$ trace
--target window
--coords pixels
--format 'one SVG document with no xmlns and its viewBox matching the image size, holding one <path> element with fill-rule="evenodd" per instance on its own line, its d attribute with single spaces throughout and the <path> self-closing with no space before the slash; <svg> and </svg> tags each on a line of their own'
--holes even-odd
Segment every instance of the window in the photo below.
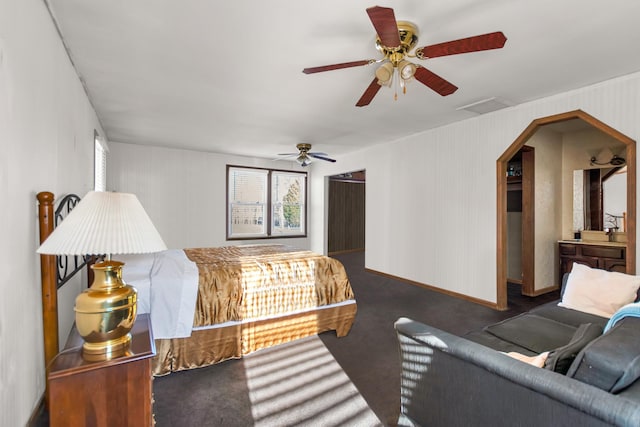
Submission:
<svg viewBox="0 0 640 427">
<path fill-rule="evenodd" d="M 265 169 L 227 166 L 227 239 L 294 237 L 306 237 L 306 173 Z"/>
<path fill-rule="evenodd" d="M 106 191 L 106 167 L 108 147 L 96 131 L 94 131 L 94 191 Z"/>
</svg>

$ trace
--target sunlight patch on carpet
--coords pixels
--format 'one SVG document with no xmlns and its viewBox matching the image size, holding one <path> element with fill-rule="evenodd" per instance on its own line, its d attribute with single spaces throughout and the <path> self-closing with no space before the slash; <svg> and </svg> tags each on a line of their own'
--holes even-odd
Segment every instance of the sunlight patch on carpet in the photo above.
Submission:
<svg viewBox="0 0 640 427">
<path fill-rule="evenodd" d="M 259 351 L 245 356 L 244 361 L 254 421 L 257 427 L 276 426 L 378 426 L 382 425 L 359 392 L 317 335 Z"/>
</svg>

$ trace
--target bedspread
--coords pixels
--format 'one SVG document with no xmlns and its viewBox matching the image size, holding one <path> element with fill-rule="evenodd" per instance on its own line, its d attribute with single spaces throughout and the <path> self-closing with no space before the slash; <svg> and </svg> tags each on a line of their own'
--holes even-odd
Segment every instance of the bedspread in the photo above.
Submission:
<svg viewBox="0 0 640 427">
<path fill-rule="evenodd" d="M 284 245 L 269 245 L 251 245 L 210 248 L 199 248 L 185 249 L 186 256 L 198 266 L 199 274 L 199 285 L 193 324 L 194 328 L 232 321 L 239 321 L 272 317 L 299 312 L 315 307 L 346 301 L 355 298 L 344 267 L 339 261 L 310 251 L 301 250 Z"/>
</svg>

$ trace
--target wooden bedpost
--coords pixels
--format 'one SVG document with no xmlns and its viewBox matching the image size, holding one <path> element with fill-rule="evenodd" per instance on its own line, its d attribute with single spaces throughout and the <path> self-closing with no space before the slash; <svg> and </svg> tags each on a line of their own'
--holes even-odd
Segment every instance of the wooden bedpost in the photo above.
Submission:
<svg viewBox="0 0 640 427">
<path fill-rule="evenodd" d="M 57 299 L 57 261 L 55 255 L 48 255 L 40 254 L 41 267 L 42 289 L 43 326 L 44 344 L 45 366 L 48 367 L 52 359 L 58 354 L 59 348 L 58 316 Z M 53 232 L 55 224 L 54 211 L 54 195 L 50 192 L 41 192 L 36 195 L 39 202 L 39 213 L 40 243 L 44 242 L 49 235 Z"/>
</svg>

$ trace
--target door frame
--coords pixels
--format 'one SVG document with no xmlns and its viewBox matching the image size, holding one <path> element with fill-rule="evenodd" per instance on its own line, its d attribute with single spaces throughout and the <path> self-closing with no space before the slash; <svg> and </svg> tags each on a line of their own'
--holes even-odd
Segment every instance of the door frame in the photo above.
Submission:
<svg viewBox="0 0 640 427">
<path fill-rule="evenodd" d="M 530 296 L 533 291 L 534 275 L 534 251 L 535 247 L 534 242 L 534 194 L 535 190 L 534 186 L 535 180 L 535 148 L 530 146 L 525 145 L 517 151 L 520 153 L 521 168 L 520 187 L 521 194 L 520 213 L 521 211 L 520 260 L 520 277 L 507 277 L 507 282 L 516 283 L 521 286 L 521 294 Z M 507 240 L 512 239 L 507 230 Z"/>
<path fill-rule="evenodd" d="M 496 309 L 503 310 L 508 309 L 507 292 L 507 204 L 506 196 L 507 186 L 507 163 L 525 144 L 537 131 L 540 126 L 576 119 L 580 119 L 597 129 L 625 144 L 626 148 L 627 178 L 627 235 L 626 268 L 627 274 L 635 274 L 636 254 L 636 146 L 635 141 L 613 128 L 581 110 L 576 110 L 554 115 L 533 120 L 530 124 L 496 161 L 497 181 L 497 273 L 496 296 Z"/>
</svg>

